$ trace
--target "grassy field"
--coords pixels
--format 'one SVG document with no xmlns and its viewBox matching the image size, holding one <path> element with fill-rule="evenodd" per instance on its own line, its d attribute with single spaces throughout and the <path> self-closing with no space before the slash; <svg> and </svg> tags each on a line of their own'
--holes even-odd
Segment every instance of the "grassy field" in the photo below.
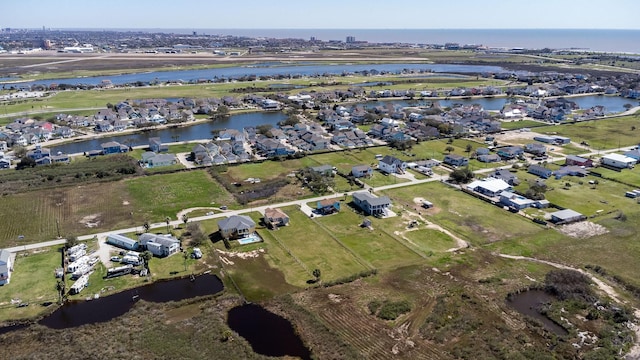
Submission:
<svg viewBox="0 0 640 360">
<path fill-rule="evenodd" d="M 349 276 L 367 269 L 347 250 L 343 247 L 322 227 L 296 208 L 285 208 L 284 210 L 290 217 L 291 225 L 273 232 L 272 236 L 297 259 L 302 262 L 309 271 L 320 268 L 322 275 L 322 279 L 331 281 Z M 316 234 L 311 239 L 307 236 L 311 233 Z M 312 279 L 311 275 L 307 280 Z"/>
<path fill-rule="evenodd" d="M 410 209 L 418 209 L 419 205 L 413 200 L 418 196 L 434 203 L 434 208 L 422 213 L 427 215 L 427 219 L 437 224 L 477 246 L 507 239 L 517 239 L 527 235 L 535 234 L 541 231 L 540 226 L 488 203 L 483 202 L 456 189 L 440 183 L 433 182 L 425 184 L 383 191 L 392 198 L 396 206 L 405 206 Z"/>
<path fill-rule="evenodd" d="M 205 207 L 214 204 L 229 204 L 234 201 L 227 191 L 212 180 L 205 170 L 198 170 L 194 171 L 183 172 L 143 177 L 133 179 L 126 181 L 127 190 L 136 205 L 135 212 L 139 217 L 157 221 L 169 217 L 173 219 L 180 210 L 192 207 Z"/>
<path fill-rule="evenodd" d="M 613 149 L 626 146 L 637 145 L 638 141 L 638 136 L 635 132 L 640 131 L 640 117 L 633 115 L 613 118 L 604 120 L 599 120 L 569 124 L 542 127 L 536 128 L 536 132 L 546 134 L 557 133 L 558 135 L 570 137 L 575 142 L 587 141 L 592 149 L 600 150 L 605 149 Z M 637 128 L 637 130 L 632 130 L 632 127 Z"/>
<path fill-rule="evenodd" d="M 345 207 L 340 213 L 315 219 L 314 221 L 321 225 L 324 229 L 364 260 L 380 270 L 414 262 L 419 260 L 420 256 L 406 247 L 400 242 L 386 232 L 384 220 L 374 221 L 378 219 L 373 219 L 373 230 L 359 227 L 362 222 L 361 216 Z"/>
<path fill-rule="evenodd" d="M 35 251 L 19 252 L 13 265 L 10 284 L 0 287 L 0 322 L 10 319 L 32 318 L 48 309 L 41 305 L 46 302 L 55 302 L 59 299 L 56 287 L 57 280 L 54 276 L 54 269 L 61 267 L 61 253 L 59 247 L 51 247 Z M 17 308 L 15 304 L 11 304 L 12 299 L 22 304 L 27 302 L 30 306 Z"/>
</svg>

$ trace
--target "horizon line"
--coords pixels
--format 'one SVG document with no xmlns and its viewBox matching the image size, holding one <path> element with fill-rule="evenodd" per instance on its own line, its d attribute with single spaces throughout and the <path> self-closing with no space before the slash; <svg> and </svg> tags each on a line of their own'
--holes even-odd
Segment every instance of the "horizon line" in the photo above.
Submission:
<svg viewBox="0 0 640 360">
<path fill-rule="evenodd" d="M 131 30 L 191 30 L 195 29 L 212 30 L 551 30 L 558 31 L 556 30 L 607 31 L 640 31 L 640 28 L 292 28 L 254 28 L 232 27 L 227 28 L 223 27 L 219 28 L 191 27 L 49 27 L 45 26 L 41 27 L 12 27 L 8 26 L 1 29 L 30 30 L 42 30 L 43 27 L 50 30 L 120 30 L 124 29 Z"/>
</svg>

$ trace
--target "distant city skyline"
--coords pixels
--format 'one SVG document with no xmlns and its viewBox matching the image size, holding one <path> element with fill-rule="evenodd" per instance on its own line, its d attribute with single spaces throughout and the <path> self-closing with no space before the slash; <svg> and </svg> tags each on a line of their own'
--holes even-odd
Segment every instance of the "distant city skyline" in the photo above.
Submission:
<svg viewBox="0 0 640 360">
<path fill-rule="evenodd" d="M 409 0 L 327 0 L 312 2 L 285 0 L 272 1 L 256 0 L 245 0 L 241 2 L 193 0 L 120 0 L 98 1 L 74 0 L 21 0 L 17 1 L 0 1 L 0 28 L 57 29 L 241 29 L 640 29 L 637 15 L 640 11 L 640 1 L 634 0 L 539 0 L 535 1 L 513 0 L 459 0 L 455 1 Z"/>
</svg>

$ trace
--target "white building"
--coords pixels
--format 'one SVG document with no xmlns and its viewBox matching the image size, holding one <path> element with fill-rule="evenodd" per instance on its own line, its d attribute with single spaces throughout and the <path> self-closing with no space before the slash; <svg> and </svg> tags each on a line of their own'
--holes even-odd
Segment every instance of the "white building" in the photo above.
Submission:
<svg viewBox="0 0 640 360">
<path fill-rule="evenodd" d="M 601 164 L 621 169 L 633 168 L 637 161 L 636 159 L 622 155 L 613 153 L 605 155 L 601 159 Z"/>
<path fill-rule="evenodd" d="M 163 257 L 169 256 L 179 251 L 180 247 L 180 243 L 177 239 L 172 236 L 168 235 L 161 235 L 145 233 L 139 236 L 139 241 L 141 246 L 151 252 L 154 256 Z"/>
<path fill-rule="evenodd" d="M 467 188 L 471 190 L 490 197 L 495 197 L 504 191 L 510 190 L 513 188 L 508 183 L 501 179 L 493 178 L 485 178 L 485 179 L 473 181 L 473 182 L 467 185 Z"/>
<path fill-rule="evenodd" d="M 12 271 L 11 257 L 11 253 L 7 250 L 2 249 L 4 250 L 0 250 L 0 285 L 9 284 L 10 280 L 11 271 Z"/>
</svg>

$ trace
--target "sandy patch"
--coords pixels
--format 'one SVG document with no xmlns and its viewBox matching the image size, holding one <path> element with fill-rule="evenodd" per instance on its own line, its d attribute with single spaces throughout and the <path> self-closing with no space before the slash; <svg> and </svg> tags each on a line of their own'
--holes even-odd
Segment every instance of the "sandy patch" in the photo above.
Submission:
<svg viewBox="0 0 640 360">
<path fill-rule="evenodd" d="M 328 298 L 329 298 L 331 302 L 335 303 L 339 303 L 343 300 L 342 299 L 340 295 L 330 293 L 329 295 L 328 293 Z"/>
<path fill-rule="evenodd" d="M 248 252 L 227 252 L 222 250 L 216 249 L 216 250 L 221 256 L 229 257 L 231 258 L 236 257 L 242 259 L 254 258 L 258 257 L 261 253 L 264 253 L 264 249 L 259 249 Z"/>
<path fill-rule="evenodd" d="M 125 200 L 125 201 L 122 202 L 122 205 L 126 205 L 124 206 L 131 204 L 129 202 Z"/>
<path fill-rule="evenodd" d="M 92 228 L 97 227 L 99 226 L 101 222 L 99 218 L 101 214 L 91 214 L 93 215 L 88 215 L 82 218 L 79 222 L 80 223 L 84 225 L 85 227 Z"/>
<path fill-rule="evenodd" d="M 564 234 L 576 238 L 583 239 L 598 235 L 601 235 L 609 232 L 604 226 L 587 221 L 565 225 L 558 227 L 559 231 Z"/>
</svg>

